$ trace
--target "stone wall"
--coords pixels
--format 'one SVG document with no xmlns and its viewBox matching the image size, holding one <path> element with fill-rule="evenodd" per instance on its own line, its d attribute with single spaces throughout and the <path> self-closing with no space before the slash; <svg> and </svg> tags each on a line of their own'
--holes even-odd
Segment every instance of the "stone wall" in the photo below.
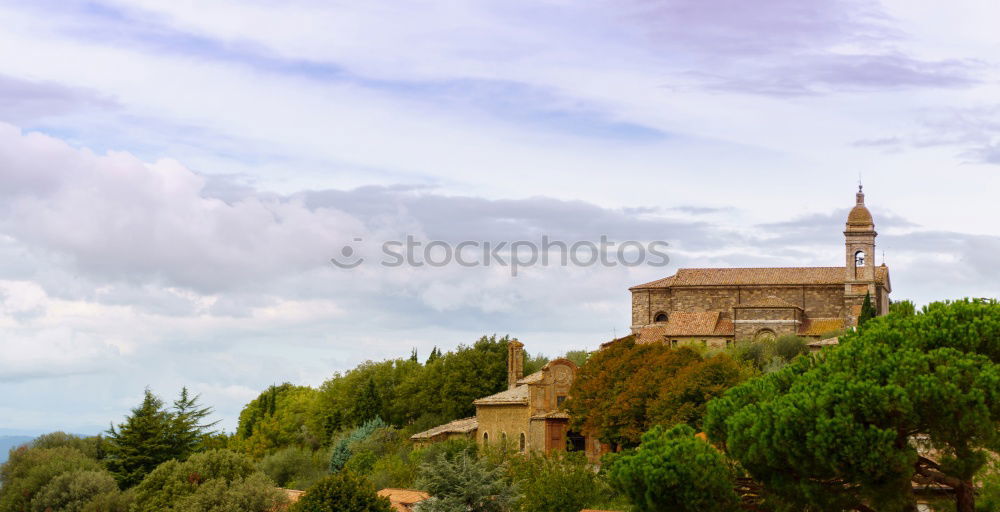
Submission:
<svg viewBox="0 0 1000 512">
<path fill-rule="evenodd" d="M 478 421 L 477 442 L 482 445 L 484 441 L 484 433 L 489 435 L 489 444 L 496 446 L 505 433 L 511 447 L 516 448 L 519 434 L 524 433 L 527 437 L 530 418 L 529 409 L 525 404 L 506 404 L 502 405 L 478 405 L 476 415 Z"/>
<path fill-rule="evenodd" d="M 695 312 L 718 311 L 722 320 L 734 319 L 734 306 L 772 297 L 776 297 L 789 303 L 802 307 L 806 318 L 842 318 L 846 315 L 844 289 L 843 285 L 820 286 L 816 285 L 788 286 L 691 287 L 667 289 L 637 290 L 632 293 L 632 322 L 633 332 L 639 328 L 652 324 L 655 316 L 658 312 Z M 880 304 L 883 299 L 878 296 Z"/>
</svg>

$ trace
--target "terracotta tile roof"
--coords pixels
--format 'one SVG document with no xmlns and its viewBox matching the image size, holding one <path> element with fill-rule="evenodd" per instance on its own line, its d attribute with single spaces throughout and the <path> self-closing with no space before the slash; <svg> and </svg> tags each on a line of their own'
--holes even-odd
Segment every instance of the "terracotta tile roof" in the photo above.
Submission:
<svg viewBox="0 0 1000 512">
<path fill-rule="evenodd" d="M 720 319 L 717 325 L 714 334 L 717 335 L 727 336 L 731 336 L 735 335 L 735 330 L 733 321 L 730 319 Z"/>
<path fill-rule="evenodd" d="M 675 312 L 670 315 L 667 323 L 648 326 L 640 330 L 637 337 L 636 343 L 650 343 L 664 341 L 665 337 L 678 336 L 720 336 L 733 335 L 734 327 L 731 320 L 721 319 L 718 311 L 710 312 Z"/>
<path fill-rule="evenodd" d="M 389 499 L 394 509 L 398 512 L 411 512 L 414 505 L 431 497 L 429 494 L 423 491 L 408 489 L 387 488 L 377 491 L 377 496 L 385 497 Z"/>
<path fill-rule="evenodd" d="M 531 374 L 527 376 L 523 377 L 516 382 L 518 384 L 527 384 L 541 382 L 544 376 L 542 371 L 538 371 Z"/>
<path fill-rule="evenodd" d="M 809 318 L 804 321 L 799 330 L 799 334 L 809 336 L 817 336 L 825 333 L 843 329 L 845 325 L 843 318 Z"/>
<path fill-rule="evenodd" d="M 846 267 L 778 267 L 776 268 L 701 268 L 679 269 L 675 275 L 655 281 L 634 286 L 630 290 L 689 286 L 748 285 L 833 285 L 845 283 Z M 876 268 L 876 281 L 880 283 L 888 283 L 888 268 L 883 265 Z"/>
<path fill-rule="evenodd" d="M 478 399 L 473 402 L 474 405 L 492 405 L 515 404 L 528 404 L 529 386 L 522 384 L 510 389 L 482 398 Z"/>
<path fill-rule="evenodd" d="M 734 307 L 739 308 L 792 308 L 803 309 L 799 306 L 789 302 L 775 296 L 769 296 L 747 301 Z"/>
<path fill-rule="evenodd" d="M 444 434 L 458 433 L 461 434 L 472 432 L 478 428 L 478 421 L 476 416 L 457 420 L 441 425 L 437 426 L 425 431 L 415 434 L 410 437 L 411 440 L 426 440 Z"/>
</svg>

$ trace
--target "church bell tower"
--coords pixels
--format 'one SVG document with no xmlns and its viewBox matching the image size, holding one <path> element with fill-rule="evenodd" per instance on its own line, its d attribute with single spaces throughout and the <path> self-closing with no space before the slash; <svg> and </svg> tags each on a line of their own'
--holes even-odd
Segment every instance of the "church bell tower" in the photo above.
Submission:
<svg viewBox="0 0 1000 512">
<path fill-rule="evenodd" d="M 860 184 L 856 196 L 856 204 L 850 212 L 847 220 L 845 232 L 845 256 L 846 260 L 845 271 L 845 301 L 848 306 L 861 304 L 866 294 L 870 294 L 874 305 L 878 306 L 876 290 L 875 261 L 874 262 L 875 239 L 877 235 L 871 213 L 865 205 L 865 196 Z"/>
</svg>

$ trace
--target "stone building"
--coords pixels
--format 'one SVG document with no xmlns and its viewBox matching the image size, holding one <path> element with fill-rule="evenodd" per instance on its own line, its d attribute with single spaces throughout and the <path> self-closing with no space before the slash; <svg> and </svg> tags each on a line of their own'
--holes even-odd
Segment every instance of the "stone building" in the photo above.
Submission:
<svg viewBox="0 0 1000 512">
<path fill-rule="evenodd" d="M 887 313 L 891 288 L 888 268 L 884 265 L 874 266 L 874 256 L 876 232 L 872 216 L 866 206 L 864 193 L 859 186 L 855 205 L 848 215 L 845 232 L 845 267 L 742 268 L 680 268 L 674 275 L 630 288 L 632 299 L 631 329 L 640 342 L 665 342 L 674 345 L 700 343 L 712 346 L 723 346 L 737 340 L 771 338 L 788 334 L 817 338 L 826 333 L 855 326 L 866 294 L 870 296 L 878 315 Z"/>
<path fill-rule="evenodd" d="M 524 352 L 522 343 L 514 340 L 508 344 L 508 389 L 474 401 L 477 416 L 454 421 L 411 436 L 414 443 L 426 443 L 458 438 L 474 438 L 481 445 L 502 443 L 521 452 L 563 450 L 586 450 L 588 456 L 595 460 L 607 448 L 599 445 L 596 441 L 588 443 L 586 437 L 569 431 L 569 417 L 562 407 L 574 380 L 578 368 L 575 363 L 566 359 L 556 359 L 549 362 L 539 371 L 523 377 Z"/>
</svg>

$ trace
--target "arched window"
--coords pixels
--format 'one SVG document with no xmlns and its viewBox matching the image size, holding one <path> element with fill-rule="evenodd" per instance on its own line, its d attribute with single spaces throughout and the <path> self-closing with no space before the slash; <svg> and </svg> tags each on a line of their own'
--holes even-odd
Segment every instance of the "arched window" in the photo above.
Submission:
<svg viewBox="0 0 1000 512">
<path fill-rule="evenodd" d="M 489 436 L 488 432 L 484 432 L 483 435 L 483 440 L 484 444 L 489 444 Z"/>
<path fill-rule="evenodd" d="M 524 433 L 522 432 L 519 436 L 519 451 L 523 453 L 526 449 L 526 437 Z"/>
<path fill-rule="evenodd" d="M 760 329 L 755 333 L 754 338 L 755 341 L 770 341 L 776 339 L 776 335 L 774 331 L 770 329 Z"/>
<path fill-rule="evenodd" d="M 663 323 L 668 321 L 668 315 L 664 312 L 659 312 L 655 315 L 654 320 L 654 322 L 659 323 Z"/>
</svg>

